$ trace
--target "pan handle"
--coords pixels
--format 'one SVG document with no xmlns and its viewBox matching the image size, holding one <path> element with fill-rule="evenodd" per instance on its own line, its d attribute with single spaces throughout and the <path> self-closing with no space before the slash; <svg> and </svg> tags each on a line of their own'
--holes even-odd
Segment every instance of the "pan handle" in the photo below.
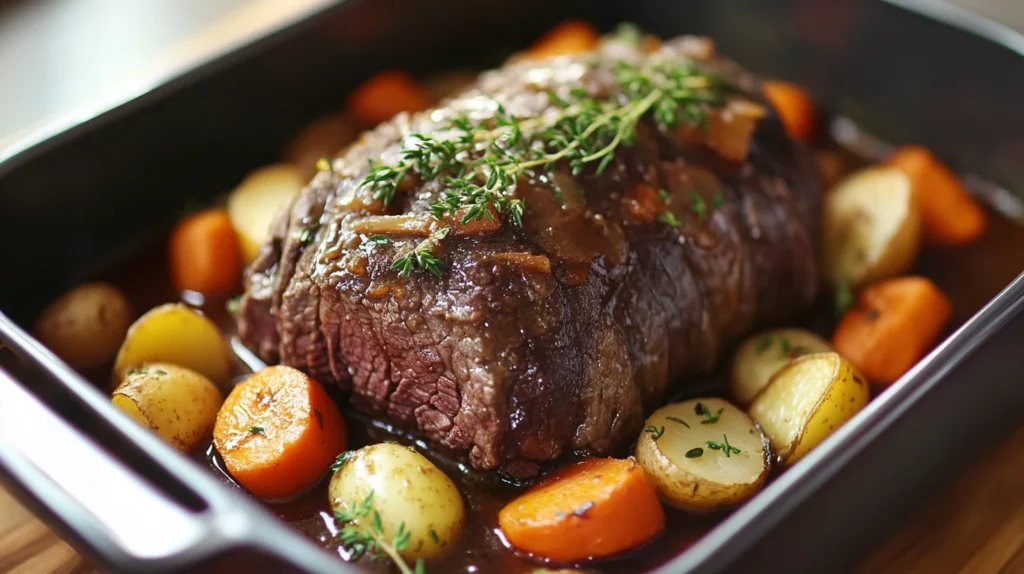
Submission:
<svg viewBox="0 0 1024 574">
<path fill-rule="evenodd" d="M 60 525 L 68 535 L 78 539 L 103 557 L 119 564 L 129 564 L 137 561 L 158 562 L 197 545 L 208 546 L 211 533 L 195 508 L 190 509 L 149 483 L 97 443 L 64 420 L 15 381 L 9 373 L 0 368 L 0 471 L 8 484 L 39 510 Z"/>
</svg>

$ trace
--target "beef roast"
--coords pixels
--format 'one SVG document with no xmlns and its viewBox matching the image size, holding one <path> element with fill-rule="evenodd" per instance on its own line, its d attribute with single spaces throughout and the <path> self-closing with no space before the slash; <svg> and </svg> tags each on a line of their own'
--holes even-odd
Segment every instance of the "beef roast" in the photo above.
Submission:
<svg viewBox="0 0 1024 574">
<path fill-rule="evenodd" d="M 439 249 L 447 267 L 439 278 L 421 269 L 403 278 L 390 265 L 429 233 L 429 204 L 444 188 L 440 180 L 410 182 L 387 207 L 362 185 L 370 159 L 393 165 L 408 133 L 437 133 L 455 114 L 494 115 L 497 101 L 516 117 L 537 117 L 553 105 L 547 93 L 576 86 L 594 93 L 613 89 L 607 69 L 616 59 L 687 58 L 717 73 L 752 100 L 764 103 L 756 79 L 715 53 L 709 40 L 687 37 L 668 42 L 654 56 L 612 41 L 599 51 L 597 66 L 567 56 L 541 63 L 517 61 L 482 76 L 476 85 L 431 111 L 411 116 L 403 114 L 367 133 L 317 176 L 273 223 L 272 236 L 248 271 L 239 322 L 241 338 L 264 359 L 301 368 L 324 384 L 340 386 L 358 409 L 412 430 L 436 446 L 468 459 L 473 467 L 528 477 L 543 463 L 574 450 L 605 454 L 635 439 L 648 412 L 662 404 L 681 384 L 710 372 L 730 345 L 755 328 L 795 320 L 809 308 L 819 286 L 815 258 L 820 190 L 813 158 L 805 147 L 790 140 L 771 111 L 753 127 L 742 162 L 705 141 L 666 132 L 648 117 L 638 125 L 634 145 L 621 147 L 600 177 L 590 170 L 574 177 L 564 165 L 548 176 L 519 180 L 513 193 L 527 205 L 522 227 L 506 224 L 490 235 L 445 238 Z M 667 225 L 635 209 L 632 192 L 645 186 L 668 193 L 667 207 L 682 225 Z M 366 231 L 382 216 L 400 216 L 402 230 L 389 241 L 373 240 Z"/>
</svg>

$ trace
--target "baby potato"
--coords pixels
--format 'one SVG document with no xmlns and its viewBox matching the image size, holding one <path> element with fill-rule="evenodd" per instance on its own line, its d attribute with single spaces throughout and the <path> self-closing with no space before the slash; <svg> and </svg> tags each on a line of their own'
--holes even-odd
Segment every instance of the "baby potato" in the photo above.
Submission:
<svg viewBox="0 0 1024 574">
<path fill-rule="evenodd" d="M 767 387 L 756 397 L 748 412 L 761 427 L 769 439 L 773 450 L 787 465 L 796 462 L 864 407 L 871 397 L 867 381 L 854 366 L 835 352 L 811 354 L 795 359 L 774 376 Z"/>
<path fill-rule="evenodd" d="M 828 342 L 806 329 L 788 328 L 765 331 L 751 337 L 737 349 L 731 365 L 730 396 L 739 405 L 745 407 L 749 405 L 760 391 L 766 386 L 773 375 L 792 359 L 806 354 L 833 350 Z"/>
<path fill-rule="evenodd" d="M 244 259 L 248 262 L 254 259 L 261 245 L 269 237 L 269 229 L 274 217 L 280 208 L 299 192 L 304 184 L 298 168 L 290 164 L 275 164 L 260 168 L 252 172 L 230 193 L 227 203 L 228 214 L 234 228 L 238 235 Z"/>
<path fill-rule="evenodd" d="M 131 369 L 112 395 L 113 404 L 182 452 L 190 452 L 210 433 L 223 398 L 216 386 L 206 377 L 186 368 L 164 363 L 148 363 L 138 368 Z"/>
<path fill-rule="evenodd" d="M 902 171 L 893 167 L 872 167 L 857 172 L 844 179 L 826 196 L 824 209 L 823 268 L 828 279 L 835 285 L 846 283 L 854 287 L 906 272 L 912 265 L 917 254 L 921 238 L 920 215 L 913 196 L 910 180 Z"/>
<path fill-rule="evenodd" d="M 717 398 L 701 398 L 668 405 L 654 412 L 647 420 L 636 447 L 635 457 L 655 484 L 660 497 L 669 504 L 693 512 L 707 512 L 734 505 L 751 497 L 764 485 L 770 470 L 769 455 L 765 437 L 747 414 L 727 401 Z"/>
<path fill-rule="evenodd" d="M 465 522 L 465 512 L 462 498 L 454 482 L 431 462 L 412 448 L 393 443 L 383 443 L 368 446 L 351 453 L 331 479 L 328 492 L 332 509 L 355 517 L 348 524 L 365 529 L 372 528 L 371 519 L 374 510 L 379 514 L 383 539 L 392 541 L 401 529 L 409 535 L 409 542 L 400 553 L 407 559 L 430 558 L 444 554 L 455 545 Z"/>
<path fill-rule="evenodd" d="M 349 114 L 337 113 L 323 116 L 310 123 L 290 142 L 285 152 L 285 160 L 297 168 L 302 181 L 308 181 L 317 173 L 317 161 L 323 156 L 334 156 L 355 140 L 360 130 L 358 124 Z"/>
<path fill-rule="evenodd" d="M 218 328 L 211 320 L 194 310 L 182 304 L 166 304 L 152 309 L 133 323 L 129 329 L 115 360 L 113 372 L 114 385 L 124 380 L 130 368 L 151 362 L 167 362 L 191 369 L 218 383 L 227 379 L 231 367 L 227 347 Z"/>
<path fill-rule="evenodd" d="M 48 306 L 37 319 L 34 330 L 37 337 L 45 346 L 73 367 L 78 368 L 98 367 L 112 359 L 123 339 L 132 319 L 133 312 L 125 295 L 114 286 L 99 281 L 78 286 L 66 292 Z"/>
</svg>

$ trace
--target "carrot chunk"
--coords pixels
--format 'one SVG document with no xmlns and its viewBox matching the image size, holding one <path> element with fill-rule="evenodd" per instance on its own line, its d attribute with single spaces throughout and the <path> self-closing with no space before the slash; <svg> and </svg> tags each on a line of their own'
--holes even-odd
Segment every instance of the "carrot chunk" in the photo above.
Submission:
<svg viewBox="0 0 1024 574">
<path fill-rule="evenodd" d="M 833 348 L 852 363 L 872 381 L 884 386 L 894 382 L 911 368 L 924 356 L 940 334 L 951 316 L 952 306 L 947 296 L 933 283 L 924 277 L 908 276 L 880 282 L 865 289 L 858 298 L 857 305 L 844 314 L 832 338 Z"/>
<path fill-rule="evenodd" d="M 571 562 L 612 555 L 651 540 L 664 529 L 665 517 L 654 487 L 640 466 L 633 459 L 590 458 L 559 470 L 505 506 L 499 513 L 499 524 L 507 540 L 518 549 L 558 562 Z"/>
<path fill-rule="evenodd" d="M 567 20 L 554 27 L 539 38 L 527 51 L 526 55 L 533 59 L 543 59 L 558 56 L 584 53 L 592 51 L 597 45 L 599 38 L 597 30 L 587 22 L 579 20 Z"/>
<path fill-rule="evenodd" d="M 197 291 L 205 296 L 225 295 L 235 287 L 240 279 L 243 263 L 239 240 L 226 210 L 217 208 L 205 210 L 187 217 L 180 222 L 171 233 L 168 243 L 168 256 L 171 279 L 176 289 Z"/>
<path fill-rule="evenodd" d="M 431 99 L 423 87 L 407 73 L 396 70 L 386 70 L 365 81 L 352 92 L 348 101 L 348 109 L 365 124 L 373 126 L 390 119 L 401 112 L 415 112 L 424 110 L 430 107 Z"/>
<path fill-rule="evenodd" d="M 294 368 L 283 366 L 271 366 L 253 375 L 232 390 L 219 411 L 214 428 L 214 445 L 232 476 L 250 492 L 264 499 L 284 499 L 299 495 L 317 483 L 329 469 L 338 454 L 345 449 L 347 435 L 344 421 L 338 408 L 319 383 Z"/>
<path fill-rule="evenodd" d="M 810 95 L 802 88 L 794 84 L 776 80 L 765 80 L 762 85 L 765 95 L 775 108 L 787 132 L 792 138 L 803 141 L 809 141 L 813 135 L 816 125 L 816 108 Z"/>
<path fill-rule="evenodd" d="M 956 176 L 927 149 L 921 146 L 899 147 L 887 162 L 904 171 L 911 181 L 913 192 L 922 216 L 925 241 L 934 245 L 963 245 L 971 242 L 983 235 L 988 225 L 987 214 L 979 203 L 971 195 Z"/>
</svg>

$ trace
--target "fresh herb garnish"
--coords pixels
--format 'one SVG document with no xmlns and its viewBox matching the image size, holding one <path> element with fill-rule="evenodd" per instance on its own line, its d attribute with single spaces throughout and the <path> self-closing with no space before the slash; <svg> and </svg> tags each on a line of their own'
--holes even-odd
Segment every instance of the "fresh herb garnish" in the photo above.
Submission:
<svg viewBox="0 0 1024 574">
<path fill-rule="evenodd" d="M 353 454 L 353 451 L 345 451 L 339 454 L 338 454 L 335 460 L 330 467 L 331 472 L 335 472 L 342 468 L 346 462 L 350 459 Z"/>
<path fill-rule="evenodd" d="M 157 369 L 153 372 L 158 375 L 167 375 L 167 372 L 161 369 Z"/>
<path fill-rule="evenodd" d="M 741 450 L 729 444 L 727 436 L 723 434 L 723 442 L 719 443 L 712 441 L 706 441 L 705 446 L 713 450 L 721 450 L 727 458 L 731 456 L 731 453 L 739 454 Z"/>
<path fill-rule="evenodd" d="M 381 234 L 375 234 L 366 237 L 366 240 L 371 243 L 378 244 L 387 244 L 391 241 L 389 237 Z"/>
<path fill-rule="evenodd" d="M 620 146 L 633 145 L 637 124 L 649 112 L 660 129 L 669 130 L 682 121 L 706 127 L 709 108 L 723 106 L 725 85 L 719 76 L 702 71 L 689 61 L 660 61 L 637 66 L 620 61 L 613 72 L 619 93 L 598 99 L 582 89 L 571 90 L 567 99 L 550 92 L 548 97 L 559 110 L 536 117 L 519 118 L 497 103 L 494 117 L 480 122 L 463 115 L 450 121 L 443 138 L 417 133 L 405 137 L 396 165 L 384 165 L 371 160 L 368 172 L 362 183 L 376 199 L 390 205 L 407 176 L 415 175 L 422 181 L 440 178 L 444 186 L 436 201 L 430 205 L 431 214 L 440 219 L 459 216 L 460 223 L 499 216 L 520 227 L 525 210 L 524 200 L 512 197 L 520 175 L 533 177 L 551 173 L 559 163 L 567 164 L 574 176 L 591 169 L 596 176 L 606 171 Z M 429 266 L 407 259 L 394 267 L 407 274 L 417 267 L 440 273 L 441 264 Z"/>
<path fill-rule="evenodd" d="M 429 528 L 429 534 L 432 541 L 436 544 L 440 544 L 440 542 L 439 538 L 437 534 L 433 528 Z"/>
<path fill-rule="evenodd" d="M 684 456 L 687 458 L 695 458 L 703 456 L 703 449 L 699 447 L 695 447 L 687 451 Z"/>
<path fill-rule="evenodd" d="M 881 313 L 878 309 L 872 308 L 866 314 L 865 318 L 869 321 L 873 321 L 879 317 Z"/>
<path fill-rule="evenodd" d="M 303 228 L 295 234 L 296 239 L 302 244 L 308 244 L 312 240 L 313 236 L 313 231 L 307 228 Z"/>
<path fill-rule="evenodd" d="M 433 237 L 420 244 L 409 253 L 394 260 L 390 268 L 399 272 L 399 277 L 409 277 L 414 269 L 424 269 L 438 278 L 442 278 L 442 271 L 445 267 L 444 261 L 432 255 L 432 245 Z"/>
<path fill-rule="evenodd" d="M 317 419 L 319 424 L 319 426 L 322 430 L 324 427 L 322 414 L 318 409 L 314 408 L 313 412 Z"/>
<path fill-rule="evenodd" d="M 835 305 L 837 317 L 841 317 L 853 304 L 854 300 L 853 290 L 849 282 L 845 281 L 840 281 L 835 286 Z"/>
<path fill-rule="evenodd" d="M 331 158 L 327 156 L 323 156 L 318 159 L 316 163 L 316 167 L 318 171 L 329 171 L 333 173 L 334 169 L 333 162 Z"/>
<path fill-rule="evenodd" d="M 724 407 L 719 409 L 714 413 L 700 402 L 695 405 L 695 413 L 699 416 L 706 417 L 699 424 L 712 424 L 717 423 L 720 417 L 724 411 Z"/>
<path fill-rule="evenodd" d="M 671 195 L 665 189 L 659 188 L 657 191 L 659 200 L 667 204 L 671 199 Z"/>
<path fill-rule="evenodd" d="M 132 368 L 128 370 L 126 374 L 127 376 L 142 375 L 146 374 L 146 370 L 142 368 Z"/>
<path fill-rule="evenodd" d="M 678 219 L 676 215 L 671 212 L 665 211 L 656 213 L 656 220 L 660 223 L 674 227 L 682 227 L 682 221 Z"/>
<path fill-rule="evenodd" d="M 778 338 L 780 343 L 781 350 L 783 354 L 789 354 L 791 350 L 791 346 L 788 339 L 780 335 Z"/>
<path fill-rule="evenodd" d="M 228 299 L 225 304 L 225 307 L 228 313 L 232 315 L 236 315 L 240 312 L 241 308 L 241 301 L 242 297 L 241 295 L 235 296 Z"/>
<path fill-rule="evenodd" d="M 691 427 L 682 419 L 677 417 L 671 416 L 665 418 L 668 420 L 684 425 L 687 429 Z"/>
<path fill-rule="evenodd" d="M 422 558 L 416 561 L 415 569 L 411 568 L 400 553 L 407 549 L 412 535 L 411 530 L 406 529 L 405 523 L 401 522 L 393 539 L 389 541 L 384 538 L 382 521 L 379 512 L 373 508 L 374 491 L 370 491 L 366 498 L 359 502 L 351 505 L 351 509 L 343 508 L 334 512 L 335 521 L 344 526 L 338 534 L 344 547 L 350 554 L 350 560 L 355 561 L 367 555 L 372 560 L 390 558 L 401 574 L 425 574 Z"/>
<path fill-rule="evenodd" d="M 260 426 L 251 426 L 248 431 L 252 434 L 265 434 L 265 430 L 264 427 Z"/>
<path fill-rule="evenodd" d="M 649 426 L 644 429 L 644 431 L 652 435 L 653 435 L 653 440 L 657 441 L 658 439 L 662 437 L 665 431 L 665 427 L 663 426 L 659 427 Z"/>
<path fill-rule="evenodd" d="M 772 335 L 764 335 L 759 341 L 757 347 L 757 351 L 759 354 L 762 353 L 771 347 L 773 339 Z"/>
<path fill-rule="evenodd" d="M 714 192 L 712 196 L 712 209 L 717 210 L 722 206 L 724 202 L 724 196 L 723 191 L 719 190 Z"/>
<path fill-rule="evenodd" d="M 697 191 L 691 191 L 691 211 L 696 214 L 699 223 L 702 223 L 705 219 L 707 215 L 707 204 L 703 197 Z"/>
</svg>

